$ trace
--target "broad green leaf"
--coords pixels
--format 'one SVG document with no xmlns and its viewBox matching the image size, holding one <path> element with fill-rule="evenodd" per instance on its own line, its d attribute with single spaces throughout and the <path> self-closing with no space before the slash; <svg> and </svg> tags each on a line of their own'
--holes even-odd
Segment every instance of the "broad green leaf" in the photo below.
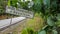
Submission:
<svg viewBox="0 0 60 34">
<path fill-rule="evenodd" d="M 43 2 L 45 5 L 49 7 L 50 5 L 50 0 L 44 0 Z"/>
<path fill-rule="evenodd" d="M 52 34 L 57 34 L 59 33 L 55 30 L 52 30 Z"/>
<path fill-rule="evenodd" d="M 57 19 L 60 20 L 60 14 L 57 14 Z"/>
<path fill-rule="evenodd" d="M 43 30 L 38 33 L 39 34 L 46 34 L 46 32 L 47 31 Z"/>
<path fill-rule="evenodd" d="M 55 23 L 52 19 L 52 17 L 48 17 L 47 20 L 47 24 L 50 26 L 54 26 L 55 24 Z"/>
<path fill-rule="evenodd" d="M 47 25 L 42 28 L 43 30 L 47 27 L 49 26 Z"/>
</svg>

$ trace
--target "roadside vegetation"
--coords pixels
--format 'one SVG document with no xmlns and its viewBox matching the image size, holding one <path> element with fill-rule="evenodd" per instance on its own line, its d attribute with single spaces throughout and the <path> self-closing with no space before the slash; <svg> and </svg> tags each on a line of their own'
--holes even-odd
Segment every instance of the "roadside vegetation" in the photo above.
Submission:
<svg viewBox="0 0 60 34">
<path fill-rule="evenodd" d="M 11 6 L 18 8 L 27 9 L 25 10 L 33 11 L 35 16 L 34 17 L 33 19 L 28 19 L 26 22 L 25 27 L 22 31 L 21 34 L 60 34 L 59 31 L 60 33 L 59 29 L 60 31 L 60 4 L 59 0 L 39 0 L 25 1 L 21 2 L 21 0 L 10 0 L 12 1 L 8 0 L 8 4 L 6 5 Z M 2 6 L 4 7 L 6 6 Z M 5 9 L 6 8 L 4 8 L 4 9 Z M 58 29 L 58 30 L 57 31 L 57 29 Z"/>
<path fill-rule="evenodd" d="M 20 34 L 32 34 L 28 32 L 28 31 L 32 30 L 33 32 L 31 32 L 35 34 L 36 33 L 37 34 L 39 30 L 41 30 L 43 27 L 44 26 L 44 23 L 43 23 L 44 21 L 43 18 L 40 17 L 40 15 L 37 13 L 35 14 L 34 18 L 31 19 L 28 19 L 24 22 L 24 24 L 20 25 L 20 29 L 18 29 L 18 30 L 22 30 L 20 31 Z M 17 30 L 13 31 L 13 34 L 17 33 L 16 34 L 18 33 Z M 19 27 L 18 28 L 19 28 Z M 16 28 L 17 29 L 17 28 Z"/>
</svg>

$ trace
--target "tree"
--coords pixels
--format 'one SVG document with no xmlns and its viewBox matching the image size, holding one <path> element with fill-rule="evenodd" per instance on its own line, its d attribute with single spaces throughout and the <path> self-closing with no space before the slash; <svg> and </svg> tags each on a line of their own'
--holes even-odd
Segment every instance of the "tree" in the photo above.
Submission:
<svg viewBox="0 0 60 34">
<path fill-rule="evenodd" d="M 20 3 L 20 7 L 22 7 L 24 9 L 28 9 L 28 3 L 30 2 L 18 2 Z"/>
<path fill-rule="evenodd" d="M 0 15 L 3 14 L 4 14 L 7 3 L 7 1 L 5 0 L 0 0 Z"/>
<path fill-rule="evenodd" d="M 8 6 L 12 6 L 17 8 L 17 4 L 18 0 L 8 0 Z"/>
</svg>

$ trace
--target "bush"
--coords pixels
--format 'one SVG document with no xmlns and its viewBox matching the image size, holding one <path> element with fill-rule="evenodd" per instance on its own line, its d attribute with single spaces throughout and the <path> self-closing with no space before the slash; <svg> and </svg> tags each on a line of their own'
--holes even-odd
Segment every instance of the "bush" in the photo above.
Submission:
<svg viewBox="0 0 60 34">
<path fill-rule="evenodd" d="M 37 34 L 37 32 L 33 32 L 35 31 L 31 28 L 27 28 L 23 30 L 22 29 L 22 34 Z"/>
</svg>

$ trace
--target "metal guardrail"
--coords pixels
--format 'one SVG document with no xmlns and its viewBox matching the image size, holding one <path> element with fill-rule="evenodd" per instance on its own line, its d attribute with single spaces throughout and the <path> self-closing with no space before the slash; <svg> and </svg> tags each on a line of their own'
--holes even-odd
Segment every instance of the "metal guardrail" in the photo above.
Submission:
<svg viewBox="0 0 60 34">
<path fill-rule="evenodd" d="M 22 17 L 26 17 L 33 18 L 34 14 L 34 12 L 27 10 L 19 8 L 15 9 L 17 8 L 10 6 L 10 7 L 6 6 L 6 10 L 5 13 L 13 14 L 14 15 L 18 15 Z"/>
</svg>

